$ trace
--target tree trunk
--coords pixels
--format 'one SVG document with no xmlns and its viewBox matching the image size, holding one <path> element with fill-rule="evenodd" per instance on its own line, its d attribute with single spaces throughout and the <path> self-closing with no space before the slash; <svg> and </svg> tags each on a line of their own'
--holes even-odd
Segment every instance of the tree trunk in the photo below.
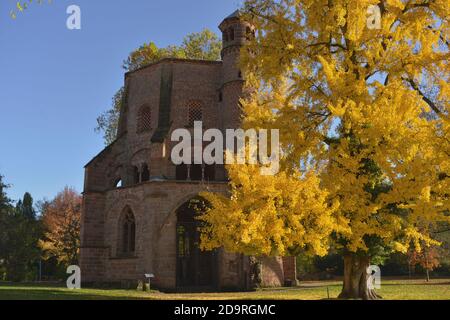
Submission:
<svg viewBox="0 0 450 320">
<path fill-rule="evenodd" d="M 346 254 L 344 257 L 344 280 L 343 289 L 340 295 L 339 294 L 339 299 L 351 299 L 374 300 L 382 299 L 373 289 L 369 289 L 368 284 L 368 278 L 367 269 L 370 265 L 370 257 L 359 256 L 355 254 Z"/>
<path fill-rule="evenodd" d="M 262 266 L 261 262 L 258 258 L 254 257 L 250 257 L 250 284 L 251 288 L 250 289 L 254 290 L 261 287 L 262 283 Z"/>
<path fill-rule="evenodd" d="M 430 270 L 426 269 L 426 281 L 429 282 L 430 282 L 430 278 L 429 271 Z"/>
</svg>

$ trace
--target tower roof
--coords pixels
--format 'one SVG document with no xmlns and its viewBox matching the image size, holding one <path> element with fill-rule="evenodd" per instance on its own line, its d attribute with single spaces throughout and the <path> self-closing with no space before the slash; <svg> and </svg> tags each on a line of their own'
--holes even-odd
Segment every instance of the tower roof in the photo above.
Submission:
<svg viewBox="0 0 450 320">
<path fill-rule="evenodd" d="M 239 9 L 235 11 L 231 14 L 225 18 L 225 20 L 235 18 L 240 18 L 242 15 L 241 11 Z"/>
<path fill-rule="evenodd" d="M 242 16 L 242 12 L 241 10 L 237 10 L 235 11 L 224 19 L 219 26 L 220 29 L 222 29 L 222 26 L 227 25 L 225 24 L 229 21 L 235 20 L 239 20 Z"/>
</svg>

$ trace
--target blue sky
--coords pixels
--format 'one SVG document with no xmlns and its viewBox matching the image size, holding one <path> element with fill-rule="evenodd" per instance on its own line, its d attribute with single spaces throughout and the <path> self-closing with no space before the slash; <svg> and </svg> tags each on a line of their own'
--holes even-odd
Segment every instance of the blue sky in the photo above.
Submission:
<svg viewBox="0 0 450 320">
<path fill-rule="evenodd" d="M 97 116 L 111 106 L 111 99 L 123 82 L 123 71 L 121 64 L 131 51 L 145 42 L 153 41 L 159 46 L 179 44 L 187 33 L 200 31 L 206 27 L 218 33 L 217 27 L 223 18 L 238 8 L 240 0 L 53 0 L 53 4 L 32 5 L 14 20 L 8 15 L 15 6 L 15 0 L 0 0 L 0 174 L 5 176 L 5 181 L 12 185 L 7 194 L 13 199 L 19 199 L 28 190 L 36 200 L 52 198 L 66 185 L 75 187 L 80 193 L 83 189 L 84 165 L 104 147 L 102 136 L 94 132 Z M 66 9 L 71 3 L 81 7 L 82 30 L 68 30 L 66 26 Z"/>
</svg>

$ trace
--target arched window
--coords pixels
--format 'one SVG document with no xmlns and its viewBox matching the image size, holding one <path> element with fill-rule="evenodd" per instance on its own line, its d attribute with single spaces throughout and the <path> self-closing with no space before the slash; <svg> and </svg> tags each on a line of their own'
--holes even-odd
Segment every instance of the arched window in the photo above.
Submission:
<svg viewBox="0 0 450 320">
<path fill-rule="evenodd" d="M 198 230 L 205 224 L 197 218 L 206 212 L 210 206 L 203 198 L 196 197 L 182 205 L 176 212 L 176 261 L 176 281 L 177 287 L 183 288 L 202 287 L 213 287 L 217 280 L 218 270 L 218 266 L 215 252 L 209 251 L 204 251 L 199 247 L 201 234 Z"/>
<path fill-rule="evenodd" d="M 194 122 L 203 120 L 203 110 L 202 103 L 199 101 L 190 101 L 188 104 L 188 124 L 189 128 L 194 126 Z"/>
<path fill-rule="evenodd" d="M 151 115 L 151 108 L 148 106 L 143 106 L 139 109 L 137 117 L 137 132 L 138 134 L 148 132 L 152 130 Z"/>
<path fill-rule="evenodd" d="M 142 167 L 142 177 L 141 175 L 142 182 L 145 182 L 150 180 L 150 173 L 149 168 L 147 164 L 143 164 Z"/>
<path fill-rule="evenodd" d="M 126 208 L 122 216 L 121 223 L 121 234 L 120 253 L 123 255 L 131 255 L 135 253 L 135 245 L 136 229 L 136 225 L 134 215 L 130 208 Z"/>
</svg>

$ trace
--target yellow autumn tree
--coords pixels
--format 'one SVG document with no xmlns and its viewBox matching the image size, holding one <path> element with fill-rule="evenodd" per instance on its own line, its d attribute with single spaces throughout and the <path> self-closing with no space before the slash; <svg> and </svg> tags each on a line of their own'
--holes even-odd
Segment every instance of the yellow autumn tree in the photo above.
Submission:
<svg viewBox="0 0 450 320">
<path fill-rule="evenodd" d="M 224 246 L 228 250 L 254 255 L 283 255 L 293 248 L 303 248 L 320 255 L 325 254 L 331 243 L 342 251 L 344 258 L 344 283 L 341 298 L 377 299 L 377 294 L 368 287 L 366 270 L 378 248 L 406 253 L 410 249 L 420 251 L 426 247 L 440 244 L 432 236 L 437 225 L 450 223 L 450 135 L 448 19 L 450 10 L 447 0 L 246 0 L 244 10 L 246 18 L 253 23 L 259 33 L 243 50 L 242 66 L 253 94 L 242 101 L 245 127 L 279 129 L 282 153 L 281 171 L 273 177 L 261 176 L 253 166 L 228 166 L 231 182 L 231 198 L 210 194 L 204 195 L 213 206 L 203 218 L 208 223 L 203 232 L 203 246 L 208 249 Z"/>
</svg>

